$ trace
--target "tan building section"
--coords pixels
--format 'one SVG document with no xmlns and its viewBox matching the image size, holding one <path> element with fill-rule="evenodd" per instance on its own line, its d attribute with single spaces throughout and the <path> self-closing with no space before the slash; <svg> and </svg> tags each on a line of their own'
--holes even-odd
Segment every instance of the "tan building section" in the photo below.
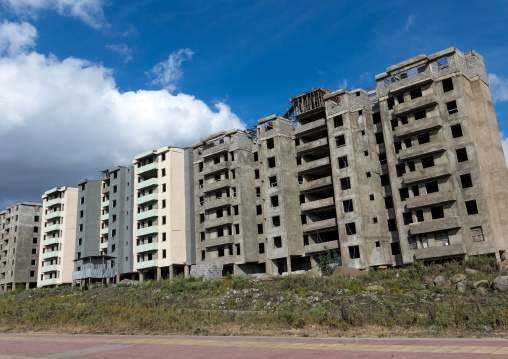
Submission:
<svg viewBox="0 0 508 359">
<path fill-rule="evenodd" d="M 135 198 L 134 207 L 135 211 L 134 222 L 134 270 L 140 273 L 140 280 L 151 279 L 170 278 L 179 274 L 186 274 L 188 268 L 186 260 L 185 212 L 184 149 L 172 147 L 165 147 L 155 151 L 148 151 L 135 157 L 133 162 L 135 169 Z"/>
<path fill-rule="evenodd" d="M 76 241 L 76 227 L 78 196 L 78 188 L 74 187 L 62 187 L 60 188 L 55 188 L 45 192 L 43 196 L 42 235 L 42 239 L 40 247 L 39 274 L 37 286 L 42 287 L 52 285 L 68 284 L 72 283 L 72 275 L 74 268 L 74 260 Z"/>
</svg>

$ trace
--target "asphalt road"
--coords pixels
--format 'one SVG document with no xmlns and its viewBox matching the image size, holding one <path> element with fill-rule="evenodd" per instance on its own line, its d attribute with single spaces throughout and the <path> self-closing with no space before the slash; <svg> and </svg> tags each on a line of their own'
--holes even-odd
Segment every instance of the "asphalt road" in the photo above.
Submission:
<svg viewBox="0 0 508 359">
<path fill-rule="evenodd" d="M 508 340 L 496 339 L 376 339 L 316 338 L 232 337 L 176 336 L 135 336 L 11 334 L 0 334 L 0 359 L 15 358 L 187 358 L 219 359 L 242 358 L 322 358 L 384 358 L 399 359 L 424 358 L 428 359 L 441 358 L 508 358 Z"/>
</svg>

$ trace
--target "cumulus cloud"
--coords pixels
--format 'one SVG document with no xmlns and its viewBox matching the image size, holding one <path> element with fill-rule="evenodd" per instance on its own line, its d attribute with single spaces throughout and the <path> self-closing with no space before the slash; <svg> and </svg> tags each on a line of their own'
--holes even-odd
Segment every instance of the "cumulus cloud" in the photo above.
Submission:
<svg viewBox="0 0 508 359">
<path fill-rule="evenodd" d="M 508 79 L 495 75 L 497 74 L 490 73 L 488 76 L 492 98 L 494 102 L 501 102 L 508 101 Z"/>
<path fill-rule="evenodd" d="M 4 20 L 0 25 L 0 55 L 14 56 L 26 51 L 35 46 L 35 40 L 37 36 L 37 29 L 30 24 L 25 22 L 21 23 L 12 23 Z"/>
<path fill-rule="evenodd" d="M 194 53 L 188 48 L 172 52 L 169 56 L 168 59 L 157 64 L 146 74 L 152 78 L 152 85 L 159 85 L 171 92 L 176 91 L 176 82 L 182 77 L 183 73 L 181 69 L 182 62 L 190 60 Z"/>
<path fill-rule="evenodd" d="M 107 44 L 106 47 L 107 48 L 119 54 L 124 57 L 124 62 L 128 63 L 126 62 L 132 61 L 133 58 L 132 53 L 133 51 L 125 44 Z"/>
<path fill-rule="evenodd" d="M 136 154 L 168 145 L 183 147 L 191 145 L 210 133 L 233 128 L 245 128 L 242 122 L 225 103 L 216 103 L 213 108 L 191 95 L 181 93 L 172 94 L 166 90 L 153 91 L 141 90 L 121 93 L 117 88 L 112 70 L 98 64 L 75 58 L 60 59 L 31 51 L 8 54 L 0 57 L 0 159 L 2 178 L 0 182 L 0 208 L 21 200 L 37 200 L 43 191 L 56 186 L 74 185 L 82 178 L 97 178 L 99 171 L 115 164 L 129 165 Z"/>
<path fill-rule="evenodd" d="M 107 25 L 104 15 L 103 8 L 103 0 L 0 0 L 5 4 L 6 4 L 18 14 L 23 14 L 32 16 L 36 16 L 38 11 L 45 10 L 55 11 L 61 15 L 64 16 L 76 18 L 84 22 L 93 28 L 99 29 Z"/>
</svg>

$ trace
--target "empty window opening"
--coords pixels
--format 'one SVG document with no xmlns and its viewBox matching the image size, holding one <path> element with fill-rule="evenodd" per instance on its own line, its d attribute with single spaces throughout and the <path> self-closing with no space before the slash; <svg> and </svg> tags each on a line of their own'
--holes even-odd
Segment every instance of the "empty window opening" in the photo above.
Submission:
<svg viewBox="0 0 508 359">
<path fill-rule="evenodd" d="M 215 195 L 216 199 L 221 199 L 222 197 L 222 193 L 221 191 L 217 191 Z"/>
<path fill-rule="evenodd" d="M 375 217 L 372 219 L 374 224 L 377 223 L 378 223 L 378 219 L 379 218 Z"/>
<path fill-rule="evenodd" d="M 299 194 L 299 198 L 300 204 L 305 203 L 305 194 L 301 194 L 300 196 Z"/>
<path fill-rule="evenodd" d="M 240 228 L 239 224 L 235 224 L 234 226 L 235 230 L 235 234 L 240 234 Z M 230 232 L 231 234 L 231 230 L 230 228 Z"/>
<path fill-rule="evenodd" d="M 364 156 L 368 156 L 369 154 L 369 152 L 368 151 L 364 151 Z"/>
<path fill-rule="evenodd" d="M 223 216 L 223 211 L 224 210 L 220 209 L 216 211 L 216 218 L 222 218 Z"/>
<path fill-rule="evenodd" d="M 435 242 L 436 246 L 445 246 L 449 245 L 449 237 L 447 232 L 442 232 L 440 233 L 436 233 L 435 238 Z"/>
<path fill-rule="evenodd" d="M 224 255 L 224 247 L 219 247 L 218 250 L 218 257 L 223 257 Z"/>
<path fill-rule="evenodd" d="M 270 139 L 267 139 L 266 143 L 267 149 L 273 149 L 274 147 L 274 139 L 272 138 L 268 138 Z"/>
<path fill-rule="evenodd" d="M 374 201 L 374 197 L 375 199 L 374 194 L 370 194 L 369 197 L 370 201 Z"/>
<path fill-rule="evenodd" d="M 480 242 L 485 240 L 484 237 L 481 225 L 477 227 L 472 227 L 471 230 L 471 234 L 473 242 Z"/>
<path fill-rule="evenodd" d="M 393 208 L 393 201 L 392 196 L 388 196 L 384 198 L 385 202 L 385 208 L 388 209 Z"/>
<path fill-rule="evenodd" d="M 220 158 L 222 157 L 218 156 L 216 157 L 214 157 L 213 160 L 214 164 L 219 164 L 220 162 Z"/>
<path fill-rule="evenodd" d="M 423 222 L 424 220 L 423 210 L 417 210 L 416 213 L 416 218 L 417 222 Z"/>
<path fill-rule="evenodd" d="M 428 194 L 435 193 L 439 191 L 438 183 L 437 181 L 433 181 L 425 184 L 426 192 Z"/>
<path fill-rule="evenodd" d="M 466 208 L 468 215 L 474 215 L 478 213 L 478 210 L 476 200 L 465 201 Z"/>
<path fill-rule="evenodd" d="M 417 98 L 422 97 L 422 93 L 421 88 L 417 88 L 410 91 L 410 96 L 412 100 Z"/>
<path fill-rule="evenodd" d="M 218 228 L 217 231 L 217 237 L 223 237 L 224 235 L 224 229 L 222 228 Z"/>
<path fill-rule="evenodd" d="M 274 207 L 274 208 L 279 206 L 279 202 L 277 194 L 276 196 L 271 196 L 271 206 Z"/>
<path fill-rule="evenodd" d="M 346 145 L 345 136 L 343 135 L 339 135 L 341 136 L 337 136 L 335 140 L 336 140 L 336 147 L 339 148 L 337 147 L 342 147 Z"/>
<path fill-rule="evenodd" d="M 453 82 L 451 78 L 449 78 L 442 81 L 443 91 L 444 92 L 448 92 L 453 90 L 454 89 Z"/>
<path fill-rule="evenodd" d="M 419 189 L 418 185 L 413 185 L 412 187 L 411 185 L 411 189 L 413 193 L 414 198 L 415 197 L 418 197 L 420 195 L 419 190 Z"/>
<path fill-rule="evenodd" d="M 399 123 L 398 125 L 398 121 L 397 119 L 393 119 L 390 121 L 391 125 L 392 131 L 395 131 L 395 128 L 398 127 Z"/>
<path fill-rule="evenodd" d="M 461 184 L 463 189 L 469 188 L 473 186 L 471 176 L 468 172 L 467 174 L 461 175 L 460 176 Z"/>
<path fill-rule="evenodd" d="M 424 110 L 419 111 L 414 113 L 415 120 L 421 120 L 425 118 L 426 118 L 426 111 Z"/>
<path fill-rule="evenodd" d="M 405 201 L 409 196 L 409 189 L 407 188 L 403 188 L 399 189 L 399 192 L 401 201 Z"/>
<path fill-rule="evenodd" d="M 398 242 L 393 242 L 395 243 L 391 243 L 391 251 L 392 255 L 400 255 L 401 253 L 400 246 Z"/>
<path fill-rule="evenodd" d="M 349 177 L 345 177 L 340 179 L 341 186 L 341 190 L 347 190 L 351 189 L 351 184 L 350 179 Z"/>
<path fill-rule="evenodd" d="M 386 153 L 383 152 L 378 155 L 380 164 L 382 165 L 387 163 L 387 160 Z"/>
<path fill-rule="evenodd" d="M 402 151 L 402 145 L 401 141 L 395 141 L 394 143 L 395 153 L 398 154 L 401 149 Z"/>
<path fill-rule="evenodd" d="M 445 57 L 440 57 L 442 58 L 437 59 L 437 61 L 436 61 L 439 67 L 448 65 L 448 59 L 445 55 Z"/>
<path fill-rule="evenodd" d="M 259 179 L 260 178 L 260 174 L 259 169 L 255 169 L 254 171 L 255 177 L 255 179 Z"/>
<path fill-rule="evenodd" d="M 254 152 L 253 154 L 254 156 L 254 162 L 256 162 L 260 159 L 259 158 L 258 152 Z"/>
<path fill-rule="evenodd" d="M 343 157 L 339 157 L 338 160 L 339 165 L 339 169 L 342 169 L 348 167 L 348 163 L 347 156 L 341 156 Z"/>
<path fill-rule="evenodd" d="M 414 172 L 416 169 L 414 161 L 410 161 L 406 163 L 408 164 L 407 165 L 410 172 Z"/>
<path fill-rule="evenodd" d="M 236 250 L 236 255 L 240 255 L 241 254 L 241 250 L 240 249 L 241 245 L 239 244 L 235 244 Z"/>
<path fill-rule="evenodd" d="M 296 159 L 296 161 L 297 165 L 301 165 L 302 164 L 302 160 L 301 156 L 297 156 Z"/>
<path fill-rule="evenodd" d="M 276 165 L 275 157 L 270 157 L 272 158 L 268 158 L 268 167 L 270 168 L 274 168 Z"/>
<path fill-rule="evenodd" d="M 260 243 L 259 242 L 258 247 L 259 254 L 261 254 L 265 253 L 265 248 L 264 243 Z"/>
<path fill-rule="evenodd" d="M 370 172 L 366 172 L 366 177 L 369 178 L 371 177 L 371 173 Z"/>
<path fill-rule="evenodd" d="M 356 233 L 356 226 L 354 222 L 350 222 L 345 224 L 346 234 L 349 235 L 355 235 Z"/>
<path fill-rule="evenodd" d="M 202 250 L 201 253 L 201 260 L 205 260 L 205 250 Z"/>
<path fill-rule="evenodd" d="M 466 148 L 460 148 L 462 149 L 457 149 L 456 152 L 457 159 L 459 163 L 462 162 L 468 161 L 468 157 L 467 153 Z"/>
<path fill-rule="evenodd" d="M 263 224 L 257 224 L 258 234 L 263 234 Z"/>
<path fill-rule="evenodd" d="M 373 124 L 377 124 L 381 123 L 381 117 L 380 112 L 376 112 L 378 113 L 374 113 L 372 117 L 373 119 Z"/>
<path fill-rule="evenodd" d="M 347 200 L 342 202 L 344 214 L 345 213 L 353 212 L 354 210 L 353 204 L 353 200 L 351 199 Z"/>
<path fill-rule="evenodd" d="M 350 259 L 356 259 L 360 258 L 360 255 L 359 246 L 357 245 L 353 246 L 348 246 Z"/>
<path fill-rule="evenodd" d="M 432 219 L 439 219 L 444 218 L 444 208 L 441 206 L 437 207 L 435 207 L 431 208 L 431 215 Z"/>
<path fill-rule="evenodd" d="M 303 241 L 304 245 L 305 246 L 309 245 L 309 240 L 308 235 L 304 235 L 303 237 Z"/>
<path fill-rule="evenodd" d="M 333 118 L 334 124 L 334 126 L 335 128 L 343 126 L 343 120 L 342 115 L 338 115 L 340 116 L 337 116 Z"/>
<path fill-rule="evenodd" d="M 276 187 L 277 185 L 277 178 L 276 176 L 273 176 L 269 177 L 269 182 L 271 187 Z"/>
<path fill-rule="evenodd" d="M 258 215 L 262 215 L 262 207 L 261 205 L 257 205 L 256 208 L 256 214 Z"/>
<path fill-rule="evenodd" d="M 408 138 L 404 140 L 405 147 L 407 148 L 411 148 L 412 146 L 412 140 L 409 138 Z"/>
<path fill-rule="evenodd" d="M 260 197 L 261 196 L 260 187 L 256 187 L 256 189 L 255 187 L 256 197 Z"/>
<path fill-rule="evenodd" d="M 380 176 L 381 184 L 383 186 L 388 186 L 390 185 L 390 181 L 389 174 L 384 174 Z"/>
<path fill-rule="evenodd" d="M 404 95 L 397 95 L 397 100 L 399 104 L 400 104 L 404 103 Z"/>
<path fill-rule="evenodd" d="M 421 159 L 422 166 L 425 170 L 425 168 L 433 167 L 434 165 L 434 160 L 433 156 L 429 156 L 431 157 L 425 157 Z"/>
<path fill-rule="evenodd" d="M 451 130 L 453 138 L 463 137 L 463 134 L 460 123 L 455 125 L 451 126 Z"/>
<path fill-rule="evenodd" d="M 375 134 L 376 138 L 376 142 L 377 144 L 381 144 L 384 143 L 384 139 L 383 132 L 379 132 Z"/>
<path fill-rule="evenodd" d="M 394 219 L 388 219 L 387 223 L 388 225 L 388 230 L 391 231 L 397 231 L 397 229 L 396 220 Z"/>
<path fill-rule="evenodd" d="M 408 241 L 409 249 L 414 250 L 418 249 L 417 242 L 416 238 L 414 237 L 408 237 Z"/>
<path fill-rule="evenodd" d="M 304 213 L 302 216 L 301 214 L 301 223 L 302 225 L 307 224 L 307 217 Z"/>
<path fill-rule="evenodd" d="M 380 242 L 378 241 L 375 242 L 375 247 L 378 248 L 380 247 Z"/>
<path fill-rule="evenodd" d="M 401 124 L 404 125 L 408 124 L 408 121 L 407 116 L 403 116 L 401 117 L 400 118 Z"/>
<path fill-rule="evenodd" d="M 200 223 L 204 223 L 205 221 L 205 214 L 200 214 Z"/>
<path fill-rule="evenodd" d="M 282 246 L 282 238 L 279 236 L 273 238 L 274 248 L 281 248 Z"/>
<path fill-rule="evenodd" d="M 456 101 L 451 101 L 446 104 L 448 113 L 450 115 L 458 112 L 458 110 L 457 106 Z"/>
<path fill-rule="evenodd" d="M 413 217 L 411 212 L 404 212 L 403 215 L 404 225 L 408 225 L 412 223 L 413 223 Z"/>
<path fill-rule="evenodd" d="M 388 109 L 391 110 L 392 110 L 394 105 L 395 105 L 395 102 L 393 97 L 391 97 L 387 99 Z"/>
<path fill-rule="evenodd" d="M 356 97 L 359 97 L 360 96 L 360 92 L 358 91 L 356 92 L 355 93 Z"/>
<path fill-rule="evenodd" d="M 430 138 L 429 133 L 425 133 L 418 136 L 418 141 L 420 145 L 430 142 Z"/>
<path fill-rule="evenodd" d="M 365 130 L 361 130 L 361 135 L 364 136 L 365 136 Z"/>
<path fill-rule="evenodd" d="M 272 223 L 273 227 L 279 227 L 280 225 L 280 218 L 279 216 L 276 216 L 272 217 Z"/>
<path fill-rule="evenodd" d="M 397 166 L 396 164 L 397 176 L 397 177 L 401 177 L 402 176 L 406 173 L 405 166 L 404 164 L 398 164 Z"/>
</svg>

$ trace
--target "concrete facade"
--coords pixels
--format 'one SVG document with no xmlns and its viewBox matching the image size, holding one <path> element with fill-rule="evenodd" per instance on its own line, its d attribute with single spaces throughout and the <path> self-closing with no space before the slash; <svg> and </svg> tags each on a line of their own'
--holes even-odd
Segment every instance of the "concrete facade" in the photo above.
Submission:
<svg viewBox="0 0 508 359">
<path fill-rule="evenodd" d="M 78 187 L 62 187 L 60 188 L 54 188 L 45 192 L 43 196 L 42 222 L 43 226 L 42 241 L 40 241 L 40 259 L 39 261 L 37 287 L 66 284 L 72 283 L 72 279 L 76 242 L 76 231 L 78 199 Z"/>
<path fill-rule="evenodd" d="M 134 208 L 136 213 L 134 219 L 135 239 L 133 243 L 134 261 L 134 268 L 139 274 L 140 280 L 150 279 L 171 278 L 175 275 L 182 274 L 188 275 L 188 266 L 192 263 L 187 252 L 188 241 L 185 233 L 191 231 L 186 223 L 187 212 L 186 205 L 185 166 L 185 149 L 170 147 L 165 147 L 155 151 L 148 151 L 135 157 L 133 162 L 135 169 L 135 197 Z"/>
<path fill-rule="evenodd" d="M 279 273 L 316 267 L 321 253 L 327 250 L 339 251 L 344 265 L 362 269 L 380 266 L 400 266 L 418 260 L 439 260 L 487 253 L 499 259 L 508 247 L 508 223 L 500 217 L 508 211 L 508 175 L 483 59 L 475 50 L 465 53 L 451 48 L 429 56 L 424 54 L 392 66 L 376 77 L 376 85 L 367 89 L 331 91 L 321 88 L 291 98 L 292 107 L 284 117 L 272 116 L 259 120 L 257 128 L 244 131 L 235 130 L 213 134 L 193 146 L 196 253 L 196 264 L 221 264 L 224 272 L 245 273 Z"/>
<path fill-rule="evenodd" d="M 37 283 L 39 252 L 42 218 L 42 203 L 22 202 L 9 207 L 0 213 L 0 290 L 4 291 L 9 290 L 14 290 L 19 283 L 27 288 L 35 288 Z"/>
</svg>

